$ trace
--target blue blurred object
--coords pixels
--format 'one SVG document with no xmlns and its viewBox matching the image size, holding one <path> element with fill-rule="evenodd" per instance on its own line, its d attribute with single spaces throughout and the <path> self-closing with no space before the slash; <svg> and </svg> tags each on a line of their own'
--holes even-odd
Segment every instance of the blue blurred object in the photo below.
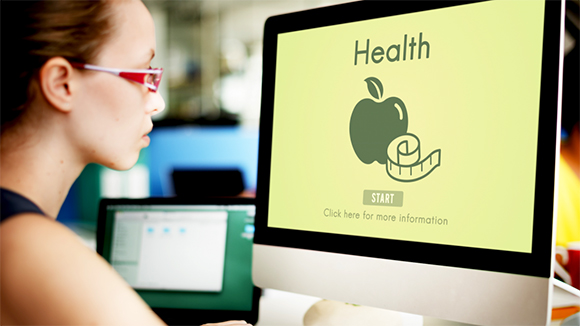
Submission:
<svg viewBox="0 0 580 326">
<path fill-rule="evenodd" d="M 567 140 L 569 136 L 569 133 L 563 128 L 561 128 L 561 141 L 563 141 L 563 142 Z"/>
<path fill-rule="evenodd" d="M 244 179 L 244 183 L 249 191 L 255 191 L 257 174 L 258 142 L 258 130 L 245 128 L 237 126 L 227 127 L 215 127 L 184 126 L 180 127 L 162 127 L 156 128 L 150 133 L 151 143 L 149 147 L 150 191 L 152 197 L 165 197 L 174 195 L 174 191 L 171 176 L 174 169 L 238 169 L 242 171 Z"/>
<path fill-rule="evenodd" d="M 151 143 L 149 147 L 142 150 L 138 161 L 149 168 L 150 197 L 166 197 L 175 195 L 172 178 L 172 171 L 177 170 L 204 170 L 236 169 L 242 172 L 246 191 L 254 192 L 256 187 L 258 146 L 258 129 L 250 129 L 237 126 L 230 126 L 218 127 L 181 126 L 177 127 L 157 127 L 150 133 Z M 58 215 L 58 221 L 67 224 L 80 224 L 91 229 L 96 228 L 98 204 L 102 194 L 101 173 L 107 168 L 94 164 L 88 164 L 72 187 Z M 197 185 L 192 181 L 192 188 Z"/>
<path fill-rule="evenodd" d="M 249 233 L 253 234 L 255 230 L 255 226 L 251 224 L 247 224 L 249 225 L 246 225 L 244 231 L 245 233 Z"/>
</svg>

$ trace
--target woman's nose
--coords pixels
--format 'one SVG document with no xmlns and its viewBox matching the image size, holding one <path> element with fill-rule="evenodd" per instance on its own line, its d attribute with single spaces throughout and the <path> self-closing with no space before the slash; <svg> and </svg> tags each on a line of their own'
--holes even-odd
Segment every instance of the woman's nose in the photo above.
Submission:
<svg viewBox="0 0 580 326">
<path fill-rule="evenodd" d="M 150 100 L 147 106 L 147 113 L 153 115 L 157 114 L 161 112 L 165 109 L 165 102 L 159 92 L 154 92 L 156 93 L 150 93 Z"/>
</svg>

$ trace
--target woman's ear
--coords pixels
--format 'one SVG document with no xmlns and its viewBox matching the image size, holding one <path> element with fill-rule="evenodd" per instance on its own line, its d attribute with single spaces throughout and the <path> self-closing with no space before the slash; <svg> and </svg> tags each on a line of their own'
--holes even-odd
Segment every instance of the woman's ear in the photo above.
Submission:
<svg viewBox="0 0 580 326">
<path fill-rule="evenodd" d="M 72 109 L 72 91 L 71 86 L 72 82 L 73 68 L 67 60 L 61 57 L 54 57 L 50 59 L 41 67 L 39 75 L 39 82 L 42 93 L 47 101 L 56 109 L 63 112 L 70 112 Z"/>
</svg>

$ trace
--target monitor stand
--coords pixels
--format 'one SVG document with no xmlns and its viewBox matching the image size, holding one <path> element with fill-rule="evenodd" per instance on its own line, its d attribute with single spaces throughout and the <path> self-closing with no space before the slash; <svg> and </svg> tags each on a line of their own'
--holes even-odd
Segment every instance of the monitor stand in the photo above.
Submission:
<svg viewBox="0 0 580 326">
<path fill-rule="evenodd" d="M 423 326 L 423 317 L 421 316 L 383 309 L 323 299 L 311 306 L 304 316 L 303 323 L 304 326 L 324 326 L 363 325 L 379 325 L 402 326 Z"/>
<path fill-rule="evenodd" d="M 317 302 L 305 313 L 303 321 L 303 326 L 311 326 L 374 325 L 413 326 L 446 325 L 452 326 L 469 325 L 463 323 L 448 321 L 388 310 L 370 307 L 323 299 Z M 552 300 L 552 307 L 556 309 L 573 306 L 580 306 L 580 290 L 558 280 L 553 279 L 554 288 Z"/>
</svg>

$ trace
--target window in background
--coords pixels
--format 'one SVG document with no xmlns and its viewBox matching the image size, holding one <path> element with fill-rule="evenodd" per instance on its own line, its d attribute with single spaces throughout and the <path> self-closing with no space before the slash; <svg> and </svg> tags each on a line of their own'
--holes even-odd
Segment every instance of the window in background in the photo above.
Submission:
<svg viewBox="0 0 580 326">
<path fill-rule="evenodd" d="M 162 83 L 166 93 L 162 90 L 167 106 L 161 117 L 157 119 L 156 126 L 171 126 L 187 124 L 202 125 L 243 125 L 258 129 L 261 95 L 262 47 L 263 27 L 267 18 L 273 15 L 343 2 L 335 0 L 327 1 L 312 0 L 296 1 L 287 0 L 275 1 L 224 1 L 144 1 L 155 19 L 158 52 L 154 64 L 166 68 L 166 77 Z"/>
</svg>

